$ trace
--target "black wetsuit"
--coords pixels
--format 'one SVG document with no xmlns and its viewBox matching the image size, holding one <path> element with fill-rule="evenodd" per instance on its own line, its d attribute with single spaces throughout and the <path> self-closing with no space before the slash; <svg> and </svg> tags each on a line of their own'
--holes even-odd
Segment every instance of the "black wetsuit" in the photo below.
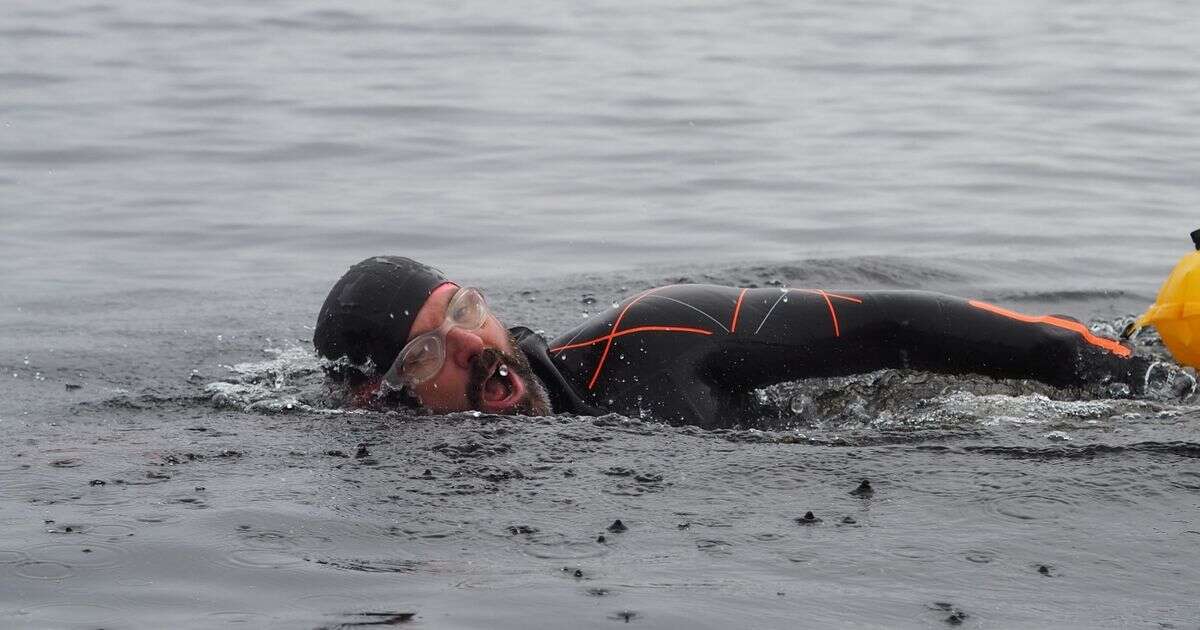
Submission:
<svg viewBox="0 0 1200 630">
<path fill-rule="evenodd" d="M 946 373 L 974 373 L 1000 378 L 1032 379 L 1061 387 L 1109 381 L 1126 383 L 1137 392 L 1148 363 L 1117 342 L 1094 335 L 1082 323 L 1060 316 L 1027 316 L 985 303 L 922 291 L 828 292 L 814 289 L 740 288 L 705 285 L 674 285 L 644 291 L 547 343 L 527 328 L 513 328 L 520 347 L 548 389 L 555 412 L 595 415 L 611 412 L 709 428 L 747 421 L 753 389 L 791 380 L 863 373 L 885 368 L 905 368 Z"/>
</svg>

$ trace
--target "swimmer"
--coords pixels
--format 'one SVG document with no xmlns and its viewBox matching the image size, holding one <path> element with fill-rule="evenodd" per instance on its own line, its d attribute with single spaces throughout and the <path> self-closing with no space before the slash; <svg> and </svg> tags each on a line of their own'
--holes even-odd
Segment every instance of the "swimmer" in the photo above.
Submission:
<svg viewBox="0 0 1200 630">
<path fill-rule="evenodd" d="M 645 290 L 549 341 L 522 326 L 507 328 L 491 313 L 480 291 L 453 283 L 435 268 L 401 257 L 379 255 L 353 266 L 332 288 L 318 316 L 313 342 L 319 354 L 330 361 L 327 374 L 351 393 L 353 405 L 409 402 L 436 414 L 472 410 L 500 414 L 545 415 L 557 412 L 591 416 L 612 413 L 708 427 L 728 426 L 753 420 L 753 390 L 776 383 L 814 377 L 842 376 L 890 368 L 1035 380 L 1059 387 L 1120 383 L 1137 392 L 1150 362 L 1117 341 L 1095 335 L 1083 323 L 1061 316 L 1029 316 L 987 303 L 923 291 L 838 291 L 803 288 L 742 288 L 708 285 L 672 285 Z"/>
</svg>

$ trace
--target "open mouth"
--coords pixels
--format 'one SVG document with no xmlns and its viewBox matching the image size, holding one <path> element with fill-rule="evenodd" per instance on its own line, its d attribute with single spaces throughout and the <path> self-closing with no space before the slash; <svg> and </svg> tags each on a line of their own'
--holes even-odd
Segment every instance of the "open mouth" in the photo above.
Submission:
<svg viewBox="0 0 1200 630">
<path fill-rule="evenodd" d="M 515 405 L 524 393 L 524 386 L 521 380 L 507 364 L 501 359 L 494 365 L 488 378 L 484 380 L 480 392 L 480 400 L 486 411 L 496 412 L 505 410 Z"/>
</svg>

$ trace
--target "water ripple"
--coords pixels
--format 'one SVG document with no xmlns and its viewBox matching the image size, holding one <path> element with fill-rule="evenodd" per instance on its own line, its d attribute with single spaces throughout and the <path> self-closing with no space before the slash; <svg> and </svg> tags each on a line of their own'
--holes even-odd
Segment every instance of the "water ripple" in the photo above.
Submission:
<svg viewBox="0 0 1200 630">
<path fill-rule="evenodd" d="M 238 548 L 240 549 L 225 550 L 209 555 L 208 559 L 215 564 L 222 567 L 236 569 L 278 569 L 302 564 L 304 560 L 296 555 L 276 550 L 252 548 Z"/>
<path fill-rule="evenodd" d="M 28 551 L 31 558 L 38 561 L 91 569 L 117 567 L 127 562 L 129 551 L 123 547 L 106 543 L 92 542 L 82 542 L 74 544 L 53 543 L 30 547 Z"/>
<path fill-rule="evenodd" d="M 1140 442 L 1125 445 L 1109 444 L 1067 445 L 1051 447 L 1017 446 L 962 446 L 964 451 L 1022 459 L 1042 460 L 1077 459 L 1092 459 L 1100 457 L 1141 452 L 1166 454 L 1189 458 L 1200 458 L 1200 444 L 1189 442 Z"/>
<path fill-rule="evenodd" d="M 70 624 L 87 624 L 91 626 L 102 625 L 116 617 L 120 611 L 114 607 L 106 605 L 73 601 L 64 601 L 40 604 L 24 608 L 16 614 L 23 616 L 23 620 L 31 623 Z"/>
<path fill-rule="evenodd" d="M 1077 512 L 1077 498 L 1069 496 L 1053 496 L 1040 494 L 1036 491 L 1002 488 L 988 492 L 983 506 L 987 513 L 1018 521 L 1029 521 L 1033 520 L 1057 522 L 1066 520 Z"/>
<path fill-rule="evenodd" d="M 74 576 L 75 572 L 70 565 L 64 563 L 39 561 L 29 561 L 21 562 L 16 565 L 15 574 L 24 577 L 34 579 L 57 580 L 65 579 Z"/>
<path fill-rule="evenodd" d="M 27 554 L 21 551 L 11 550 L 0 550 L 0 564 L 11 564 L 23 562 L 28 558 Z"/>
<path fill-rule="evenodd" d="M 0 72 L 0 86 L 16 88 L 27 87 L 34 87 L 66 82 L 71 79 L 63 76 L 43 73 L 25 72 Z"/>
<path fill-rule="evenodd" d="M 0 39 L 11 41 L 77 38 L 86 36 L 83 33 L 72 31 L 51 28 L 39 27 L 18 27 L 16 28 L 10 28 L 0 29 Z"/>
<path fill-rule="evenodd" d="M 144 159 L 144 155 L 137 151 L 103 146 L 76 146 L 78 147 L 51 149 L 0 149 L 0 163 L 24 166 L 33 165 L 41 167 L 66 165 L 106 164 L 116 162 L 131 162 Z"/>
</svg>

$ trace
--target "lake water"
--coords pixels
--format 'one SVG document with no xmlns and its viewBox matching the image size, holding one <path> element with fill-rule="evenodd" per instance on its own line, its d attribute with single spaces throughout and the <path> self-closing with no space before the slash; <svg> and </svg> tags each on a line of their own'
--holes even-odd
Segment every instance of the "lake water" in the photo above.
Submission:
<svg viewBox="0 0 1200 630">
<path fill-rule="evenodd" d="M 1069 314 L 1110 332 L 1144 309 L 1200 224 L 1200 6 L 1180 0 L 1009 2 L 401 3 L 366 1 L 345 5 L 287 0 L 237 4 L 90 0 L 0 5 L 0 626 L 10 627 L 549 628 L 572 627 L 1200 627 L 1200 405 L 1191 375 L 1166 362 L 1151 375 L 1151 395 L 1132 401 L 1016 383 L 895 373 L 786 385 L 763 393 L 780 409 L 758 429 L 705 431 L 613 418 L 414 417 L 326 409 L 309 339 L 324 293 L 349 265 L 375 253 L 410 255 L 484 288 L 504 320 L 557 333 L 636 290 L 675 281 L 844 288 L 922 288 L 987 299 L 1017 310 Z M 1141 352 L 1164 355 L 1152 331 L 1136 340 Z M 867 478 L 875 495 L 850 495 Z"/>
</svg>

